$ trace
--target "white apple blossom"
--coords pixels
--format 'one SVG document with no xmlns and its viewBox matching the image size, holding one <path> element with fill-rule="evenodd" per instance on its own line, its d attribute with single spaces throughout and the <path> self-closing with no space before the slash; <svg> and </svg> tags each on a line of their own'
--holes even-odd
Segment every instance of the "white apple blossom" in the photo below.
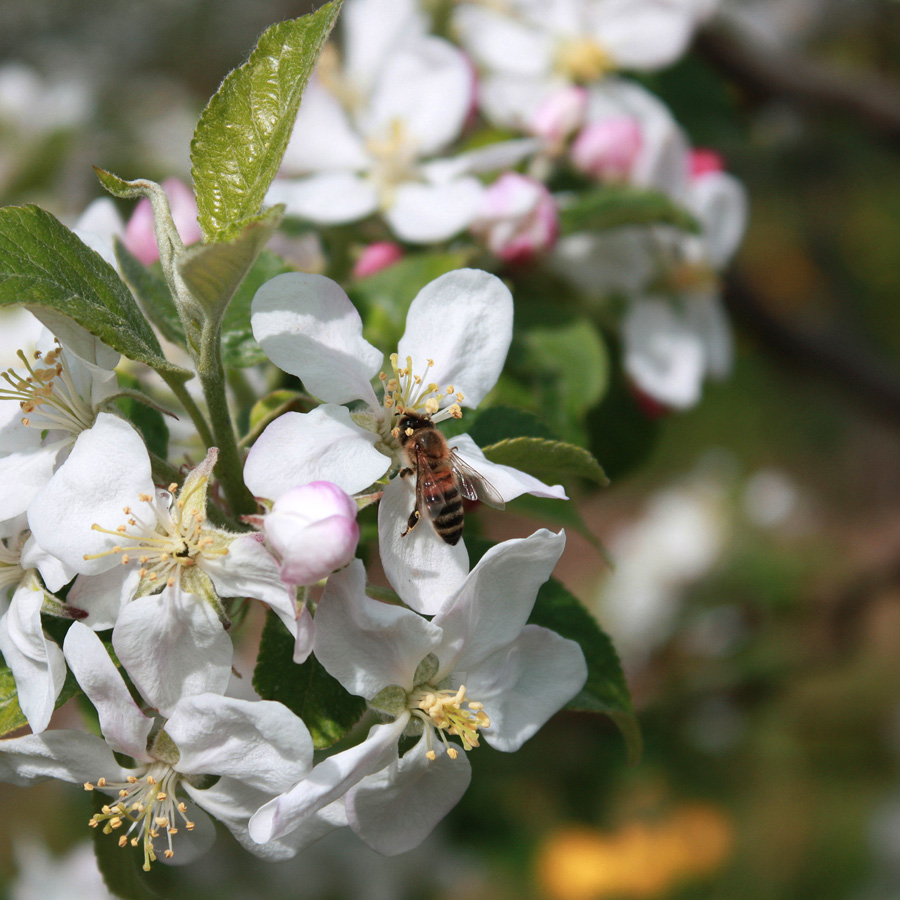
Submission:
<svg viewBox="0 0 900 900">
<path fill-rule="evenodd" d="M 382 0 L 348 0 L 343 9 L 344 51 L 342 62 L 333 47 L 326 48 L 304 96 L 282 167 L 283 177 L 275 180 L 266 199 L 271 203 L 284 203 L 288 213 L 323 224 L 351 223 L 380 211 L 397 237 L 412 243 L 428 243 L 443 240 L 467 228 L 477 213 L 483 188 L 473 173 L 505 166 L 529 153 L 531 145 L 513 142 L 447 160 L 439 158 L 460 135 L 474 101 L 474 73 L 465 56 L 447 40 L 426 35 L 414 3 L 390 4 Z"/>
<path fill-rule="evenodd" d="M 544 628 L 526 624 L 541 584 L 548 578 L 565 545 L 565 535 L 542 530 L 525 539 L 509 540 L 490 549 L 441 612 L 431 622 L 407 609 L 374 601 L 365 595 L 365 572 L 359 560 L 329 580 L 317 611 L 316 657 L 350 693 L 366 698 L 372 708 L 395 719 L 388 724 L 373 726 L 363 744 L 328 758 L 288 792 L 262 807 L 250 821 L 250 835 L 261 842 L 277 839 L 309 824 L 318 813 L 343 796 L 348 824 L 370 846 L 387 856 L 407 851 L 420 843 L 463 794 L 471 778 L 468 759 L 448 737 L 457 736 L 464 751 L 478 747 L 481 737 L 498 750 L 515 751 L 581 688 L 588 672 L 580 646 Z M 397 745 L 403 733 L 420 736 L 416 744 L 401 757 Z"/>
<path fill-rule="evenodd" d="M 520 128 L 527 125 L 550 95 L 573 84 L 591 84 L 619 70 L 653 70 L 671 64 L 685 51 L 699 16 L 690 0 L 499 0 L 471 0 L 456 5 L 453 22 L 463 45 L 485 72 L 478 99 L 487 116 L 501 126 Z"/>
<path fill-rule="evenodd" d="M 384 396 L 380 403 L 371 384 L 383 361 L 383 353 L 363 339 L 360 315 L 339 285 L 323 276 L 289 273 L 270 280 L 255 294 L 251 318 L 254 334 L 269 358 L 282 369 L 301 378 L 307 390 L 325 402 L 310 413 L 287 413 L 270 424 L 252 447 L 245 466 L 245 483 L 255 495 L 275 500 L 295 485 L 321 480 L 331 481 L 350 494 L 360 493 L 387 474 L 407 465 L 396 434 L 396 412 L 403 409 L 429 414 L 435 422 L 461 413 L 461 406 L 475 408 L 498 380 L 512 337 L 513 301 L 500 279 L 480 270 L 462 269 L 445 274 L 424 287 L 411 304 L 390 377 L 382 373 Z M 413 479 L 394 479 L 385 489 L 379 512 L 380 549 L 386 574 L 404 601 L 426 615 L 436 613 L 445 598 L 458 588 L 469 567 L 465 544 L 448 545 L 426 526 L 400 537 L 415 502 Z M 489 463 L 466 435 L 452 439 L 459 456 L 495 487 L 505 502 L 526 493 L 565 499 L 561 486 L 549 486 L 518 470 Z M 352 413 L 343 404 L 355 401 L 365 404 Z"/>
<path fill-rule="evenodd" d="M 78 435 L 93 427 L 103 404 L 118 391 L 114 368 L 120 356 L 82 329 L 70 322 L 61 326 L 62 344 L 45 329 L 33 354 L 19 353 L 20 366 L 2 372 L 0 383 L 0 507 L 4 518 L 12 518 L 25 512 L 31 502 L 65 461 Z M 40 319 L 59 326 L 63 317 L 45 310 L 39 310 Z"/>
<path fill-rule="evenodd" d="M 277 612 L 293 635 L 296 617 L 294 599 L 281 580 L 276 562 L 264 547 L 260 534 L 233 534 L 211 526 L 206 518 L 207 487 L 216 458 L 215 449 L 189 474 L 176 496 L 174 483 L 167 491 L 154 487 L 149 456 L 139 435 L 129 423 L 103 412 L 94 427 L 77 439 L 67 465 L 59 470 L 33 502 L 28 514 L 30 527 L 41 546 L 79 573 L 69 595 L 70 602 L 90 613 L 86 623 L 99 630 L 115 625 L 115 641 L 149 642 L 151 637 L 173 653 L 189 653 L 199 636 L 183 627 L 185 608 L 200 602 L 216 612 L 202 622 L 209 632 L 202 638 L 223 654 L 231 642 L 218 619 L 226 620 L 220 597 L 250 597 L 262 600 Z"/>
<path fill-rule="evenodd" d="M 246 848 L 267 859 L 281 859 L 294 854 L 290 842 L 274 842 L 261 846 L 247 837 L 249 816 L 261 804 L 304 776 L 312 764 L 312 742 L 305 725 L 284 706 L 276 702 L 235 700 L 221 695 L 230 675 L 230 659 L 207 660 L 201 678 L 175 661 L 160 670 L 160 681 L 138 685 L 149 713 L 142 712 L 96 633 L 76 621 L 67 634 L 64 647 L 67 662 L 98 713 L 103 738 L 69 729 L 0 741 L 0 779 L 24 786 L 55 777 L 114 797 L 92 817 L 90 824 L 118 837 L 119 847 L 141 847 L 145 871 L 158 856 L 181 863 L 206 850 L 215 837 L 211 824 L 204 812 L 189 807 L 195 804 L 223 822 Z M 112 752 L 131 757 L 135 767 L 120 766 Z M 116 652 L 128 672 L 133 675 L 130 662 Z M 221 776 L 209 787 L 209 776 Z M 193 614 L 203 615 L 199 604 Z"/>
</svg>

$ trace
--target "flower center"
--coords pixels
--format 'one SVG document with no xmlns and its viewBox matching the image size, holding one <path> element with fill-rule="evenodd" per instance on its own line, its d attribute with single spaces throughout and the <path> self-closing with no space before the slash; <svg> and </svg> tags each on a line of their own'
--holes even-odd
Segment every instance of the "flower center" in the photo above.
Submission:
<svg viewBox="0 0 900 900">
<path fill-rule="evenodd" d="M 416 179 L 417 175 L 416 161 L 418 156 L 416 143 L 401 119 L 393 119 L 385 135 L 380 137 L 371 136 L 366 142 L 366 149 L 374 159 L 371 175 L 378 191 L 382 207 L 387 208 L 393 205 L 396 189 L 402 183 Z"/>
<path fill-rule="evenodd" d="M 144 514 L 129 506 L 122 508 L 128 520 L 113 531 L 96 524 L 91 525 L 93 530 L 116 537 L 120 541 L 109 550 L 98 554 L 85 554 L 84 559 L 95 559 L 120 553 L 123 566 L 136 561 L 140 566 L 140 578 L 149 582 L 164 582 L 170 587 L 179 582 L 182 571 L 196 564 L 199 557 L 219 557 L 229 553 L 227 546 L 216 546 L 220 543 L 204 528 L 206 519 L 203 504 L 189 503 L 193 494 L 204 489 L 206 479 L 196 479 L 188 492 L 183 492 L 170 506 L 165 502 L 166 492 L 161 492 L 156 498 L 148 494 L 139 494 L 139 503 L 149 508 Z M 169 494 L 177 488 L 177 484 L 170 484 Z"/>
<path fill-rule="evenodd" d="M 597 80 L 615 69 L 615 63 L 607 51 L 592 39 L 587 37 L 579 37 L 562 43 L 558 49 L 556 59 L 556 68 L 559 73 L 572 81 L 580 83 L 589 83 Z"/>
<path fill-rule="evenodd" d="M 89 821 L 90 827 L 96 828 L 102 825 L 104 834 L 110 834 L 128 825 L 117 841 L 120 847 L 143 845 L 144 860 L 143 869 L 148 872 L 152 863 L 157 860 L 155 842 L 160 836 L 161 830 L 165 829 L 167 845 L 162 855 L 167 859 L 173 858 L 172 838 L 178 831 L 177 822 L 180 815 L 186 830 L 191 831 L 196 826 L 187 816 L 186 803 L 176 801 L 176 789 L 181 776 L 166 763 L 156 762 L 147 767 L 141 776 L 130 775 L 126 782 L 109 782 L 103 777 L 95 783 L 88 782 L 83 785 L 86 791 L 97 789 L 117 792 L 117 801 L 102 807 L 101 812 L 94 814 Z"/>
<path fill-rule="evenodd" d="M 391 379 L 384 371 L 378 375 L 384 386 L 384 405 L 386 409 L 399 413 L 406 412 L 419 412 L 430 416 L 435 423 L 450 418 L 461 418 L 462 412 L 459 403 L 465 398 L 461 392 L 456 392 L 453 386 L 449 385 L 442 389 L 437 383 L 426 381 L 428 369 L 434 366 L 434 359 L 427 359 L 425 371 L 422 375 L 414 373 L 412 357 L 407 357 L 405 366 L 400 367 L 398 353 L 393 353 L 390 357 L 393 374 Z M 441 410 L 441 400 L 453 395 L 455 402 Z"/>
<path fill-rule="evenodd" d="M 57 346 L 45 355 L 35 350 L 33 366 L 21 349 L 16 353 L 24 365 L 27 376 L 11 368 L 0 375 L 9 387 L 0 387 L 0 399 L 18 400 L 23 413 L 22 424 L 43 430 L 60 429 L 76 435 L 92 426 L 96 417 L 95 411 L 79 394 L 57 340 Z"/>
<path fill-rule="evenodd" d="M 479 745 L 479 729 L 488 728 L 491 723 L 480 702 L 467 699 L 465 685 L 461 685 L 457 690 L 439 690 L 427 684 L 419 687 L 408 696 L 407 705 L 413 716 L 421 720 L 426 727 L 428 746 L 427 757 L 432 761 L 437 757 L 431 745 L 433 730 L 437 731 L 449 757 L 456 760 L 458 753 L 456 747 L 447 740 L 447 736 L 457 736 L 461 739 L 463 750 L 468 751 Z"/>
<path fill-rule="evenodd" d="M 0 540 L 0 594 L 10 586 L 19 584 L 25 575 L 25 571 L 20 564 L 21 546 L 9 546 L 10 539 Z"/>
<path fill-rule="evenodd" d="M 705 262 L 697 262 L 681 261 L 669 267 L 663 276 L 663 288 L 678 293 L 688 293 L 694 291 L 715 291 L 718 286 L 718 277 L 714 269 Z"/>
</svg>

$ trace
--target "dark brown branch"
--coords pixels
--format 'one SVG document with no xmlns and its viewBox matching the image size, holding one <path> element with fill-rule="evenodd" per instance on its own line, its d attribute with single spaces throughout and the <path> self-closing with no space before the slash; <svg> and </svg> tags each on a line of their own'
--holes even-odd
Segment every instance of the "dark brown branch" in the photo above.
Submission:
<svg viewBox="0 0 900 900">
<path fill-rule="evenodd" d="M 788 364 L 808 371 L 823 381 L 833 383 L 858 404 L 894 426 L 900 426 L 900 370 L 878 356 L 874 348 L 867 346 L 858 338 L 843 332 L 827 332 L 804 329 L 773 315 L 754 295 L 747 283 L 737 272 L 727 279 L 724 296 L 725 302 L 737 325 L 759 341 L 762 349 L 778 357 Z"/>
<path fill-rule="evenodd" d="M 701 56 L 738 84 L 752 98 L 758 100 L 782 99 L 803 106 L 850 115 L 896 148 L 900 150 L 900 86 L 872 74 L 861 75 L 838 70 L 828 65 L 759 45 L 739 35 L 734 28 L 717 21 L 705 27 L 697 36 L 695 48 Z"/>
</svg>

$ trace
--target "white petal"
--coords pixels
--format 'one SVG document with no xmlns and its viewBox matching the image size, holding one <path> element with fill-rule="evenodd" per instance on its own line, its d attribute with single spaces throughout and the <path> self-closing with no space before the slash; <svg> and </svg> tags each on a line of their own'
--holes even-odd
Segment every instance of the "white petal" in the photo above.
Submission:
<svg viewBox="0 0 900 900">
<path fill-rule="evenodd" d="M 29 524 L 36 539 L 42 547 L 77 572 L 94 575 L 120 563 L 117 554 L 85 561 L 84 556 L 108 551 L 118 543 L 115 536 L 92 530 L 94 522 L 112 531 L 127 521 L 122 508 L 127 505 L 138 506 L 140 494 L 155 495 L 149 458 L 141 437 L 129 423 L 108 413 L 100 413 L 93 427 L 79 435 L 69 457 L 33 502 L 29 511 Z"/>
<path fill-rule="evenodd" d="M 539 588 L 549 577 L 565 546 L 565 532 L 555 534 L 545 529 L 541 529 L 527 538 L 509 540 L 490 548 L 472 571 L 458 594 L 432 622 L 443 630 L 443 643 L 437 654 L 442 666 L 436 678 L 444 677 L 455 669 L 463 672 L 476 665 L 497 649 L 507 646 L 517 639 L 531 613 Z"/>
<path fill-rule="evenodd" d="M 488 69 L 521 76 L 539 76 L 549 72 L 553 61 L 553 35 L 497 12 L 477 7 L 471 4 L 458 7 L 453 21 L 460 34 L 461 41 L 474 58 Z"/>
<path fill-rule="evenodd" d="M 706 355 L 702 337 L 663 300 L 642 299 L 631 304 L 622 323 L 622 333 L 625 345 L 624 364 L 625 370 L 639 388 L 656 400 L 675 408 L 687 408 L 694 405 L 699 399 L 706 366 Z"/>
<path fill-rule="evenodd" d="M 654 241 L 645 228 L 625 227 L 602 233 L 580 233 L 565 236 L 559 240 L 550 259 L 552 269 L 591 298 L 615 291 L 633 295 L 643 289 L 654 272 L 657 249 Z"/>
<path fill-rule="evenodd" d="M 451 442 L 458 455 L 481 475 L 499 494 L 507 502 L 525 493 L 540 497 L 560 499 L 568 499 L 562 485 L 549 486 L 533 476 L 509 466 L 493 463 L 486 459 L 482 451 L 466 433 L 453 438 Z"/>
<path fill-rule="evenodd" d="M 66 351 L 71 351 L 84 362 L 103 370 L 113 370 L 120 359 L 120 354 L 103 343 L 99 339 L 65 315 L 47 307 L 35 307 L 32 312 L 59 340 Z M 84 399 L 91 399 L 88 395 Z"/>
<path fill-rule="evenodd" d="M 401 185 L 396 189 L 394 202 L 384 213 L 386 220 L 398 237 L 412 243 L 434 243 L 448 239 L 469 226 L 477 215 L 484 189 L 475 177 L 465 177 L 442 184 L 429 184 L 409 182 Z"/>
<path fill-rule="evenodd" d="M 47 728 L 66 675 L 65 661 L 61 650 L 43 631 L 41 619 L 43 591 L 38 589 L 33 579 L 28 578 L 16 591 L 6 614 L 0 621 L 0 649 L 7 666 L 11 669 L 16 682 L 19 704 L 33 732 L 38 733 Z"/>
<path fill-rule="evenodd" d="M 320 81 L 313 77 L 303 93 L 302 101 L 289 144 L 282 161 L 282 171 L 287 174 L 302 175 L 308 172 L 349 171 L 359 171 L 368 168 L 370 160 L 361 138 L 350 122 L 343 108 L 333 94 L 323 87 Z M 272 199 L 275 195 L 270 193 L 268 202 L 281 202 Z"/>
<path fill-rule="evenodd" d="M 398 685 L 408 692 L 414 688 L 413 677 L 418 665 L 440 641 L 441 631 L 421 616 L 402 607 L 386 604 L 365 595 L 365 570 L 361 561 L 355 560 L 350 566 L 330 577 L 316 611 L 316 657 L 330 674 L 338 680 L 351 694 L 371 699 L 387 686 Z"/>
<path fill-rule="evenodd" d="M 462 540 L 452 546 L 439 537 L 428 521 L 422 521 L 411 531 L 403 535 L 409 516 L 415 507 L 414 478 L 405 479 L 397 477 L 385 487 L 378 512 L 379 548 L 381 560 L 386 576 L 405 604 L 420 613 L 430 615 L 438 612 L 445 602 L 462 586 L 469 569 L 468 553 Z"/>
<path fill-rule="evenodd" d="M 581 648 L 575 641 L 564 639 L 553 631 L 534 625 L 527 625 L 511 646 L 504 647 L 466 672 L 465 682 L 469 696 L 483 702 L 492 725 L 483 732 L 485 740 L 497 749 L 509 752 L 515 751 L 539 730 L 547 720 L 577 694 L 587 679 L 587 668 Z"/>
<path fill-rule="evenodd" d="M 379 75 L 368 105 L 360 119 L 361 128 L 371 140 L 390 140 L 400 122 L 402 137 L 410 142 L 419 158 L 432 155 L 458 137 L 473 101 L 474 89 L 474 72 L 463 54 L 449 42 L 437 37 L 425 37 L 400 47 L 391 57 Z"/>
<path fill-rule="evenodd" d="M 50 592 L 55 592 L 71 581 L 75 574 L 72 570 L 39 546 L 34 537 L 30 536 L 23 547 L 20 562 L 22 569 L 37 568 L 40 572 L 43 581 Z"/>
<path fill-rule="evenodd" d="M 347 816 L 350 826 L 364 842 L 381 854 L 391 857 L 417 847 L 461 798 L 471 782 L 471 768 L 467 754 L 461 752 L 456 759 L 450 759 L 440 745 L 435 745 L 436 759 L 431 761 L 425 755 L 429 748 L 424 736 L 401 758 L 396 760 L 388 767 L 370 776 L 348 792 L 346 803 Z"/>
<path fill-rule="evenodd" d="M 27 432 L 34 435 L 38 440 L 30 447 L 9 453 L 0 458 L 0 501 L 5 517 L 11 518 L 25 512 L 38 494 L 49 482 L 55 470 L 57 461 L 61 451 L 70 446 L 72 442 L 68 436 L 62 440 L 40 444 L 39 433 L 28 427 Z"/>
<path fill-rule="evenodd" d="M 468 173 L 482 173 L 511 168 L 539 149 L 540 143 L 534 139 L 524 138 L 516 140 L 501 141 L 446 159 L 435 160 L 422 166 L 421 171 L 426 180 L 435 183 L 447 182 Z"/>
<path fill-rule="evenodd" d="M 413 301 L 408 312 L 406 330 L 400 341 L 398 351 L 401 362 L 409 355 L 418 366 L 425 359 L 433 357 L 435 364 L 428 377 L 443 387 L 451 385 L 465 396 L 461 405 L 474 408 L 495 384 L 502 370 L 512 337 L 513 299 L 508 289 L 499 278 L 481 270 L 459 269 L 445 274 L 426 285 Z"/>
<path fill-rule="evenodd" d="M 289 791 L 261 807 L 251 819 L 249 829 L 252 838 L 259 843 L 268 843 L 298 828 L 308 827 L 311 819 L 316 813 L 346 794 L 347 790 L 365 777 L 389 764 L 395 752 L 395 747 L 409 720 L 407 713 L 390 724 L 372 726 L 365 740 L 357 746 L 333 755 L 314 767 L 310 775 Z"/>
<path fill-rule="evenodd" d="M 252 303 L 251 323 L 254 335 L 266 354 L 279 368 L 302 379 L 308 391 L 327 402 L 339 404 L 359 399 L 376 408 L 377 403 L 371 382 L 383 362 L 383 354 L 362 337 L 362 322 L 358 312 L 341 287 L 335 282 L 323 276 L 303 273 L 286 273 L 269 280 L 257 292 Z"/>
<path fill-rule="evenodd" d="M 201 569 L 209 575 L 220 597 L 247 597 L 260 600 L 279 613 L 293 617 L 295 612 L 293 594 L 281 579 L 278 564 L 261 542 L 263 538 L 261 534 L 246 534 L 236 538 L 230 543 L 227 555 L 198 561 Z"/>
<path fill-rule="evenodd" d="M 684 53 L 692 34 L 694 22 L 688 11 L 669 0 L 606 0 L 597 11 L 594 34 L 598 41 L 613 57 L 620 68 L 657 69 L 671 64 Z"/>
<path fill-rule="evenodd" d="M 566 82 L 550 79 L 543 76 L 522 76 L 515 74 L 496 73 L 487 75 L 479 84 L 478 95 L 480 107 L 487 118 L 497 126 L 531 133 L 533 123 L 543 103 L 555 92 L 567 87 Z"/>
<path fill-rule="evenodd" d="M 333 225 L 354 222 L 369 216 L 378 209 L 378 194 L 372 183 L 350 172 L 336 172 L 295 179 L 276 179 L 272 184 L 265 198 L 266 205 L 284 204 L 288 215 L 299 217 L 324 225 Z"/>
<path fill-rule="evenodd" d="M 424 17 L 415 0 L 356 0 L 343 8 L 341 18 L 344 42 L 344 69 L 352 83 L 364 93 L 368 94 L 377 75 L 403 42 L 418 40 L 426 32 Z"/>
<path fill-rule="evenodd" d="M 376 435 L 356 425 L 345 407 L 326 404 L 306 414 L 289 412 L 277 419 L 268 426 L 250 450 L 244 469 L 245 483 L 254 495 L 274 500 L 296 486 L 323 480 L 332 482 L 350 494 L 360 492 L 378 480 L 390 468 L 391 460 L 375 448 Z"/>
<path fill-rule="evenodd" d="M 685 315 L 692 328 L 701 336 L 705 346 L 707 370 L 709 375 L 715 378 L 724 378 L 730 373 L 733 361 L 733 340 L 731 328 L 728 318 L 718 298 L 713 295 L 691 297 L 685 311 Z"/>
<path fill-rule="evenodd" d="M 145 716 L 134 701 L 115 664 L 98 636 L 86 625 L 75 621 L 67 633 L 64 644 L 66 659 L 76 679 L 97 711 L 101 730 L 108 745 L 114 750 L 125 754 L 139 761 L 150 761 L 147 751 L 147 741 L 154 721 Z"/>
<path fill-rule="evenodd" d="M 113 633 L 113 646 L 120 661 L 145 699 L 166 717 L 182 698 L 208 692 L 223 694 L 230 680 L 232 655 L 231 640 L 209 605 L 196 595 L 181 593 L 175 598 L 173 589 L 165 588 L 162 594 L 142 597 L 131 602 L 121 613 Z"/>
<path fill-rule="evenodd" d="M 725 172 L 710 172 L 694 180 L 691 185 L 691 196 L 690 205 L 703 224 L 709 262 L 717 269 L 723 268 L 737 249 L 745 231 L 747 215 L 747 200 L 745 188 L 737 179 Z"/>
<path fill-rule="evenodd" d="M 39 735 L 32 735 L 0 741 L 0 781 L 23 786 L 34 784 L 52 778 L 72 783 L 96 782 L 101 776 L 110 781 L 124 781 L 130 772 L 118 765 L 111 750 L 101 738 L 78 731 L 65 729 L 47 731 Z"/>
<path fill-rule="evenodd" d="M 85 611 L 89 614 L 83 622 L 97 632 L 114 626 L 121 610 L 135 596 L 140 580 L 139 569 L 118 565 L 98 575 L 77 575 L 66 601 L 74 607 Z"/>
<path fill-rule="evenodd" d="M 307 774 L 312 767 L 313 755 L 312 740 L 304 723 L 281 703 L 270 701 L 246 701 L 208 693 L 183 699 L 178 703 L 164 727 L 178 748 L 180 756 L 175 769 L 186 774 L 209 774 L 229 776 L 257 789 L 270 791 L 268 796 L 286 790 Z"/>
</svg>

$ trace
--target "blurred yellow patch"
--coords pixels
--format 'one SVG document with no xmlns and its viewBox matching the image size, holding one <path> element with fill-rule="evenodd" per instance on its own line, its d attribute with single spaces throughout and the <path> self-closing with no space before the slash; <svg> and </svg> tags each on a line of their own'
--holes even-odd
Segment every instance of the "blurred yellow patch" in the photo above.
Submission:
<svg viewBox="0 0 900 900">
<path fill-rule="evenodd" d="M 681 807 L 665 818 L 654 822 L 630 822 L 612 833 L 584 827 L 565 828 L 552 835 L 540 851 L 537 866 L 537 881 L 546 896 L 555 900 L 597 900 L 608 897 L 645 898 L 661 896 L 678 883 L 715 872 L 731 854 L 734 836 L 733 822 L 724 812 L 712 805 L 693 804 Z"/>
</svg>

